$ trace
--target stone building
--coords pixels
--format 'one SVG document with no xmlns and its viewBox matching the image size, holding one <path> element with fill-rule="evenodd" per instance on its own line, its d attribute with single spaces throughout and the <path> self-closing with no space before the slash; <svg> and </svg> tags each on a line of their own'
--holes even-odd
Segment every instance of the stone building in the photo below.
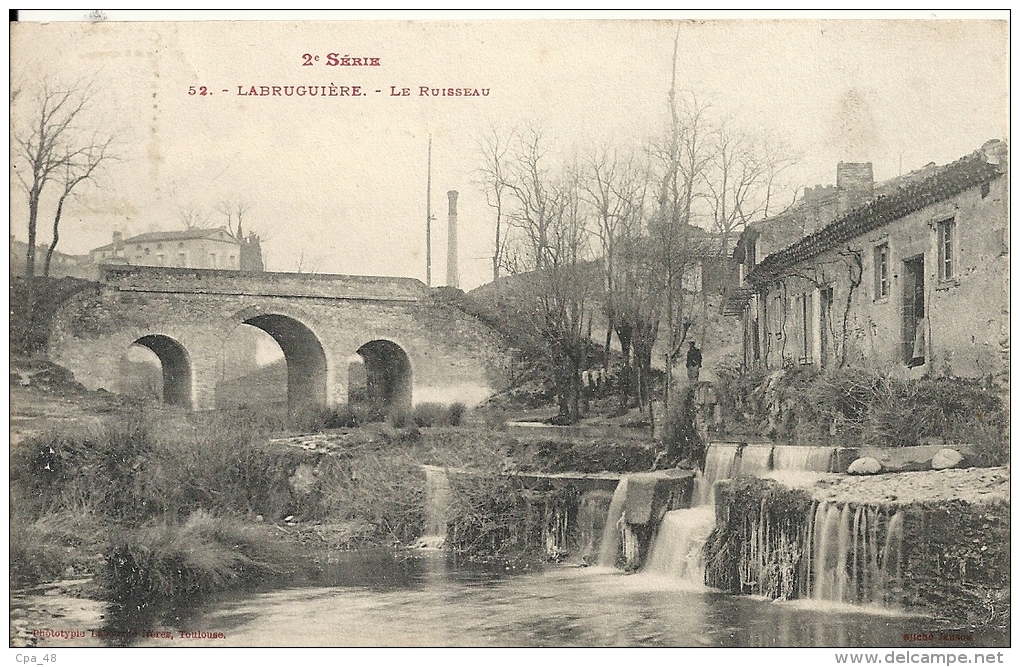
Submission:
<svg viewBox="0 0 1020 667">
<path fill-rule="evenodd" d="M 90 250 L 90 258 L 94 264 L 125 264 L 139 266 L 162 266 L 184 268 L 241 269 L 242 243 L 223 227 L 213 228 L 196 228 L 178 231 L 150 232 L 124 239 L 122 232 L 114 231 L 112 243 Z"/>
<path fill-rule="evenodd" d="M 841 193 L 840 184 L 822 193 L 836 217 L 782 248 L 766 248 L 779 226 L 766 221 L 744 233 L 735 255 L 741 263 L 741 288 L 730 295 L 726 310 L 743 318 L 743 366 L 774 368 L 809 365 L 819 368 L 867 363 L 909 376 L 931 374 L 982 377 L 998 375 L 1006 371 L 1008 352 L 1008 210 L 1007 149 L 1002 141 L 988 141 L 981 149 L 946 166 L 926 168 L 873 189 L 874 198 L 867 197 L 870 168 L 853 168 L 851 193 Z M 805 224 L 813 224 L 810 217 L 796 211 L 780 224 L 800 215 Z"/>
</svg>

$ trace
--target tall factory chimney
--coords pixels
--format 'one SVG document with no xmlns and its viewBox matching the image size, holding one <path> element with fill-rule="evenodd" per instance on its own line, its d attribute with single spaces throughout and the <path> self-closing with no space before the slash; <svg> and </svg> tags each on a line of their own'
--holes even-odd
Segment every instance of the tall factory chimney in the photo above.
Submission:
<svg viewBox="0 0 1020 667">
<path fill-rule="evenodd" d="M 452 190 L 448 192 L 449 203 L 448 216 L 448 246 L 447 269 L 447 286 L 454 287 L 459 287 L 458 266 L 458 248 L 457 225 L 457 205 L 458 191 Z"/>
</svg>

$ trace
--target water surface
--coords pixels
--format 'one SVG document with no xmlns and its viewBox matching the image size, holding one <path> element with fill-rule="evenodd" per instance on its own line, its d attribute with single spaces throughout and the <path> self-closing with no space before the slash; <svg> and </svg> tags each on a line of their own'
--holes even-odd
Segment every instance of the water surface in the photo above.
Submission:
<svg viewBox="0 0 1020 667">
<path fill-rule="evenodd" d="M 815 602 L 777 602 L 686 588 L 682 582 L 602 568 L 583 568 L 553 565 L 526 574 L 452 564 L 439 553 L 412 556 L 389 553 L 348 554 L 305 585 L 265 592 L 220 596 L 177 618 L 174 630 L 224 634 L 224 639 L 178 639 L 171 645 L 206 646 L 793 646 L 909 646 L 929 648 L 949 643 L 905 641 L 902 635 L 946 630 L 932 621 L 917 616 Z M 1008 645 L 1008 638 L 993 633 L 977 634 L 974 641 L 955 645 Z M 167 646 L 167 642 L 144 639 L 137 644 Z"/>
</svg>

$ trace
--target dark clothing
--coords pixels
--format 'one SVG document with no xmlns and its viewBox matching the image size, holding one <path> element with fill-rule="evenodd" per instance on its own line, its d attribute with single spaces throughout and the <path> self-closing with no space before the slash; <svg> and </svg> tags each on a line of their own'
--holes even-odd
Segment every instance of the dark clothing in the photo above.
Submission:
<svg viewBox="0 0 1020 667">
<path fill-rule="evenodd" d="M 686 367 L 691 368 L 700 367 L 702 364 L 702 355 L 700 349 L 693 347 L 688 350 L 686 360 Z"/>
</svg>

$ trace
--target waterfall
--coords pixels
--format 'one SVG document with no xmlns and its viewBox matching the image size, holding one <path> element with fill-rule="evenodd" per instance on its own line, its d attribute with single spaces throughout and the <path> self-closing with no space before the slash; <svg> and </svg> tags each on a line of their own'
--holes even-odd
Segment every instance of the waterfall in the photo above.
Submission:
<svg viewBox="0 0 1020 667">
<path fill-rule="evenodd" d="M 426 478 L 426 505 L 425 528 L 423 536 L 418 540 L 418 547 L 439 548 L 445 542 L 447 531 L 448 510 L 452 501 L 452 497 L 448 478 L 445 469 L 439 467 L 422 465 Z"/>
<path fill-rule="evenodd" d="M 577 554 L 580 561 L 586 563 L 596 560 L 600 550 L 601 539 L 612 498 L 614 494 L 608 491 L 598 490 L 591 490 L 581 495 L 578 505 L 577 520 L 578 527 L 577 534 Z"/>
<path fill-rule="evenodd" d="M 773 446 L 769 445 L 747 445 L 741 450 L 737 472 L 736 474 L 753 475 L 771 470 Z"/>
<path fill-rule="evenodd" d="M 627 477 L 622 477 L 619 482 L 612 497 L 601 536 L 597 565 L 609 567 L 615 567 L 622 547 L 622 532 L 620 524 L 623 512 L 627 489 Z"/>
<path fill-rule="evenodd" d="M 821 472 L 833 472 L 836 448 L 828 447 L 776 446 L 774 450 L 773 469 L 778 470 L 797 470 Z"/>
<path fill-rule="evenodd" d="M 704 475 L 696 479 L 697 485 L 696 491 L 697 505 L 714 505 L 714 486 L 717 481 L 731 478 L 736 472 L 736 468 L 738 463 L 737 456 L 739 449 L 739 445 L 714 443 L 709 445 L 706 456 Z"/>
<path fill-rule="evenodd" d="M 666 577 L 684 584 L 685 588 L 704 588 L 704 566 L 703 547 L 715 524 L 714 506 L 703 505 L 695 508 L 669 511 L 664 516 L 642 572 L 657 576 Z"/>
<path fill-rule="evenodd" d="M 899 511 L 890 518 L 874 507 L 818 502 L 808 513 L 803 545 L 802 578 L 799 595 L 815 599 L 849 603 L 865 603 L 886 604 L 893 601 L 901 574 L 904 515 Z"/>
</svg>

